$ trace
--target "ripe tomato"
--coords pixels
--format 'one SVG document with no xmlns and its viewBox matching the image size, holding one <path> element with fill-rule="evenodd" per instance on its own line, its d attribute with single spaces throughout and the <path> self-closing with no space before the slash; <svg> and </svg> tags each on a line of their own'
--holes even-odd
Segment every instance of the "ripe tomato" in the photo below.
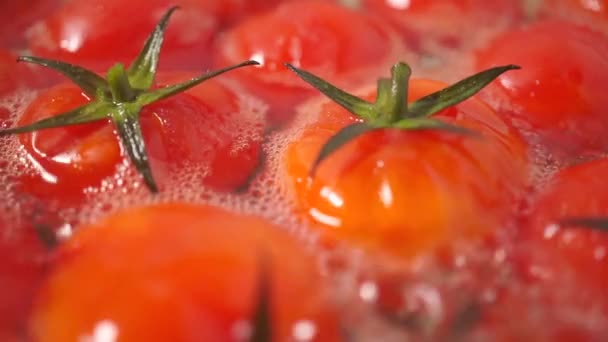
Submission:
<svg viewBox="0 0 608 342">
<path fill-rule="evenodd" d="M 482 134 L 484 138 L 479 138 L 433 130 L 406 132 L 394 129 L 373 131 L 357 137 L 325 160 L 313 178 L 309 178 L 309 172 L 321 148 L 329 138 L 342 128 L 357 121 L 349 112 L 334 104 L 325 104 L 318 113 L 305 113 L 319 116 L 318 120 L 304 128 L 300 136 L 287 147 L 284 157 L 284 169 L 290 188 L 294 189 L 301 210 L 333 235 L 358 242 L 362 245 L 409 258 L 458 237 L 476 236 L 503 222 L 512 200 L 525 181 L 527 169 L 527 152 L 516 133 L 499 118 L 485 103 L 473 98 L 435 114 L 435 118 L 469 128 Z M 446 87 L 444 83 L 427 80 L 412 80 L 409 87 L 409 98 L 414 100 Z M 368 94 L 367 98 L 373 98 L 376 94 Z"/>
<path fill-rule="evenodd" d="M 339 85 L 351 85 L 363 81 L 370 81 L 392 64 L 397 56 L 402 57 L 403 48 L 392 30 L 380 19 L 363 13 L 359 13 L 327 1 L 295 1 L 283 3 L 272 11 L 248 18 L 227 32 L 219 39 L 214 65 L 229 65 L 235 60 L 252 59 L 261 63 L 261 67 L 237 71 L 230 74 L 270 105 L 269 118 L 273 126 L 285 123 L 293 116 L 293 106 L 315 92 L 292 76 L 283 65 L 285 62 L 313 71 Z"/>
<path fill-rule="evenodd" d="M 59 250 L 53 271 L 40 294 L 31 321 L 31 332 L 36 341 L 65 341 L 110 332 L 125 341 L 235 341 L 246 340 L 251 327 L 247 324 L 256 309 L 262 267 L 266 264 L 269 297 L 272 340 L 338 341 L 334 310 L 323 298 L 324 285 L 314 262 L 295 241 L 278 228 L 256 217 L 235 215 L 217 208 L 182 204 L 167 204 L 134 209 L 112 216 L 80 231 Z"/>
<path fill-rule="evenodd" d="M 204 183 L 219 190 L 231 190 L 243 184 L 257 164 L 260 147 L 263 115 L 244 112 L 234 91 L 217 80 L 208 80 L 195 91 L 206 94 L 205 98 L 182 94 L 144 107 L 141 116 L 142 129 L 152 169 L 160 185 L 167 184 L 180 168 L 190 166 L 205 174 Z M 88 187 L 99 188 L 104 181 L 116 174 L 126 155 L 115 135 L 114 128 L 107 120 L 93 123 L 48 129 L 20 135 L 20 140 L 34 169 L 33 173 L 25 175 L 20 182 L 22 191 L 44 198 L 52 198 L 69 203 L 83 199 L 83 193 Z M 28 106 L 19 122 L 20 126 L 73 109 L 90 101 L 78 88 L 71 84 L 60 84 L 42 93 Z"/>
<path fill-rule="evenodd" d="M 608 159 L 600 159 L 564 169 L 555 176 L 547 187 L 541 191 L 530 215 L 530 221 L 528 226 L 522 228 L 522 234 L 526 240 L 531 240 L 538 245 L 539 254 L 544 257 L 535 267 L 547 268 L 546 272 L 554 277 L 558 277 L 565 273 L 574 271 L 577 279 L 581 283 L 603 291 L 608 285 L 608 234 L 590 228 L 580 227 L 567 227 L 558 225 L 561 220 L 571 217 L 587 217 L 608 216 L 608 186 L 604 178 L 608 169 Z M 561 264 L 566 265 L 557 269 L 552 266 Z"/>
<path fill-rule="evenodd" d="M 607 3 L 603 0 L 553 0 L 550 2 L 546 1 L 541 4 L 537 14 L 541 18 L 557 18 L 572 21 L 590 28 L 594 30 L 598 30 L 604 32 L 608 32 L 608 10 Z"/>
<path fill-rule="evenodd" d="M 20 90 L 36 88 L 49 84 L 54 78 L 41 68 L 35 66 L 22 63 L 17 64 L 17 56 L 10 52 L 9 51 L 0 49 L 0 81 L 0 97 Z"/>
<path fill-rule="evenodd" d="M 24 45 L 26 39 L 24 35 L 25 30 L 33 23 L 37 20 L 43 18 L 45 14 L 58 6 L 60 0 L 21 0 L 17 1 L 2 1 L 0 4 L 0 22 L 4 23 L 0 28 L 0 46 L 5 47 L 10 46 L 12 47 Z"/>
<path fill-rule="evenodd" d="M 477 66 L 479 70 L 508 61 L 523 66 L 520 72 L 501 75 L 490 93 L 495 99 L 493 104 L 519 127 L 539 135 L 543 143 L 555 153 L 567 157 L 575 157 L 584 152 L 601 150 L 605 151 L 608 144 L 608 100 L 603 89 L 608 86 L 608 61 L 604 56 L 608 55 L 608 39 L 602 35 L 583 27 L 579 27 L 567 22 L 554 21 L 538 23 L 526 28 L 509 32 L 499 37 L 486 48 L 477 54 Z"/>
<path fill-rule="evenodd" d="M 208 65 L 206 55 L 213 35 L 218 28 L 219 20 L 208 9 L 210 5 L 219 1 L 199 1 L 189 0 L 173 1 L 169 0 L 133 1 L 109 0 L 97 1 L 93 4 L 86 0 L 73 0 L 67 2 L 60 8 L 38 24 L 32 30 L 29 41 L 29 47 L 35 55 L 77 64 L 85 64 L 103 70 L 118 62 L 127 63 L 136 57 L 149 33 L 168 8 L 177 5 L 182 6 L 182 10 L 176 12 L 167 33 L 161 66 L 184 68 L 189 66 L 198 70 Z"/>
<path fill-rule="evenodd" d="M 375 0 L 362 0 L 363 8 L 378 13 L 392 22 L 406 35 L 411 47 L 421 49 L 421 45 L 436 42 L 443 46 L 455 48 L 463 47 L 476 41 L 471 38 L 484 32 L 483 28 L 502 27 L 510 26 L 522 16 L 522 9 L 519 1 L 505 0 L 417 0 L 397 1 Z"/>
<path fill-rule="evenodd" d="M 32 226 L 23 224 L 10 223 L 4 212 L 0 218 L 0 282 L 2 286 L 0 293 L 0 341 L 22 341 L 26 334 L 26 320 L 30 311 L 34 296 L 43 279 L 43 274 L 48 251 L 36 233 Z"/>
</svg>

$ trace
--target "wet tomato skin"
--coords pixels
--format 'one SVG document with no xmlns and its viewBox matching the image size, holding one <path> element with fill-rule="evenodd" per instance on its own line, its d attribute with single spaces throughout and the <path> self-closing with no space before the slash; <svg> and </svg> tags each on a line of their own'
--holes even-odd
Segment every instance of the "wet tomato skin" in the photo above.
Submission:
<svg viewBox="0 0 608 342">
<path fill-rule="evenodd" d="M 521 128 L 539 135 L 542 143 L 554 153 L 565 158 L 572 158 L 582 153 L 605 151 L 608 144 L 608 103 L 604 90 L 608 85 L 608 61 L 605 57 L 608 53 L 608 39 L 603 35 L 567 22 L 557 21 L 536 23 L 526 28 L 509 32 L 499 37 L 485 49 L 477 52 L 477 68 L 480 70 L 506 62 L 520 65 L 522 69 L 516 72 L 501 75 L 489 93 L 493 98 L 499 111 Z"/>
<path fill-rule="evenodd" d="M 608 31 L 608 7 L 605 1 L 570 0 L 554 0 L 552 1 L 543 3 L 538 10 L 537 16 L 540 18 L 549 18 L 554 19 L 558 18 L 564 20 L 572 21 L 580 25 L 586 26 L 594 30 L 598 30 L 607 33 Z"/>
<path fill-rule="evenodd" d="M 243 134 L 238 128 L 249 123 L 261 131 L 261 124 L 253 122 L 257 119 L 241 116 L 236 94 L 215 80 L 211 80 L 190 94 L 181 94 L 143 108 L 140 117 L 143 134 L 153 174 L 161 188 L 168 183 L 180 167 L 190 166 L 196 169 L 207 168 L 204 183 L 215 189 L 228 191 L 243 185 L 257 164 L 261 138 L 261 134 Z M 107 119 L 98 122 L 44 130 L 20 135 L 20 142 L 25 148 L 34 171 L 25 175 L 20 182 L 20 190 L 44 198 L 55 199 L 66 203 L 82 200 L 86 188 L 97 188 L 109 177 L 117 174 L 118 167 L 131 167 L 125 153 L 121 147 L 113 125 Z M 42 93 L 29 105 L 18 124 L 22 125 L 73 109 L 88 102 L 88 98 L 77 88 L 70 84 L 60 84 Z M 219 102 L 220 98 L 195 97 L 196 92 L 205 93 L 205 89 L 209 89 L 211 94 L 223 94 L 223 100 L 231 100 Z"/>
<path fill-rule="evenodd" d="M 37 301 L 30 325 L 32 336 L 38 341 L 75 340 L 80 337 L 93 335 L 100 325 L 114 327 L 120 340 L 248 341 L 241 326 L 252 317 L 256 304 L 263 257 L 267 265 L 270 297 L 273 340 L 281 341 L 294 340 L 294 325 L 305 324 L 313 328 L 311 341 L 338 341 L 333 308 L 323 299 L 324 284 L 316 270 L 316 264 L 300 245 L 281 229 L 255 217 L 232 214 L 218 208 L 181 204 L 166 204 L 133 209 L 111 216 L 81 230 L 58 251 L 56 264 Z"/>
<path fill-rule="evenodd" d="M 116 62 L 129 63 L 137 56 L 147 37 L 166 10 L 172 6 L 181 4 L 183 8 L 175 13 L 167 30 L 161 61 L 161 67 L 191 67 L 199 69 L 207 65 L 205 54 L 211 41 L 212 36 L 218 28 L 218 21 L 202 6 L 198 6 L 192 1 L 180 1 L 158 0 L 146 1 L 145 10 L 142 10 L 143 3 L 136 1 L 126 3 L 118 0 L 107 0 L 91 3 L 85 0 L 73 0 L 66 3 L 32 28 L 29 40 L 29 47 L 34 54 L 40 57 L 56 59 L 75 64 L 95 66 L 95 69 L 105 70 Z"/>
<path fill-rule="evenodd" d="M 290 120 L 293 115 L 293 105 L 313 95 L 314 91 L 285 68 L 284 63 L 289 63 L 313 72 L 338 85 L 350 85 L 373 80 L 396 58 L 403 49 L 394 32 L 381 19 L 349 9 L 329 1 L 294 1 L 283 3 L 272 10 L 248 18 L 224 33 L 217 43 L 214 61 L 215 66 L 229 65 L 245 59 L 253 59 L 262 63 L 261 67 L 244 69 L 235 71 L 231 75 L 270 105 L 270 124 L 283 124 Z"/>
<path fill-rule="evenodd" d="M 22 0 L 18 1 L 3 1 L 0 5 L 0 22 L 4 23 L 0 29 L 0 47 L 24 47 L 26 40 L 25 33 L 28 27 L 38 20 L 43 18 L 48 12 L 58 7 L 60 0 Z"/>
<path fill-rule="evenodd" d="M 36 233 L 32 225 L 13 222 L 3 213 L 0 217 L 0 261 L 0 282 L 2 286 L 0 293 L 0 341 L 21 341 L 26 335 L 26 323 L 35 294 L 42 282 L 49 252 Z"/>
<path fill-rule="evenodd" d="M 532 241 L 542 259 L 537 261 L 539 267 L 546 269 L 548 274 L 558 277 L 566 273 L 563 267 L 555 267 L 561 264 L 575 274 L 577 280 L 582 284 L 601 290 L 608 286 L 608 235 L 604 232 L 584 227 L 565 227 L 558 224 L 560 220 L 571 217 L 608 217 L 608 185 L 605 181 L 605 176 L 608 171 L 608 159 L 599 159 L 594 161 L 584 163 L 564 169 L 555 175 L 546 188 L 541 191 L 536 200 L 527 225 L 521 228 L 522 240 Z"/>
<path fill-rule="evenodd" d="M 441 46 L 452 48 L 462 48 L 475 41 L 475 39 L 463 39 L 462 36 L 473 37 L 483 32 L 479 27 L 487 27 L 489 23 L 496 27 L 510 27 L 522 17 L 522 8 L 518 1 L 496 0 L 491 1 L 479 0 L 415 0 L 405 1 L 363 0 L 362 5 L 365 10 L 377 13 L 394 24 L 405 37 L 410 48 L 425 50 L 421 45 L 428 44 L 430 40 Z"/>
<path fill-rule="evenodd" d="M 319 118 L 304 128 L 300 136 L 287 147 L 284 157 L 284 176 L 297 199 L 300 210 L 332 235 L 359 243 L 363 246 L 408 258 L 436 247 L 452 238 L 479 235 L 507 216 L 508 205 L 527 180 L 527 151 L 516 132 L 502 121 L 493 110 L 479 100 L 473 99 L 439 113 L 436 117 L 481 132 L 483 137 L 478 139 L 468 136 L 436 131 L 409 132 L 394 130 L 375 131 L 361 136 L 350 142 L 323 162 L 314 176 L 309 178 L 309 170 L 322 145 L 342 127 L 355 122 L 351 114 L 334 104 L 325 104 L 319 111 Z M 412 100 L 445 87 L 443 83 L 426 80 L 413 80 L 409 87 Z"/>
</svg>

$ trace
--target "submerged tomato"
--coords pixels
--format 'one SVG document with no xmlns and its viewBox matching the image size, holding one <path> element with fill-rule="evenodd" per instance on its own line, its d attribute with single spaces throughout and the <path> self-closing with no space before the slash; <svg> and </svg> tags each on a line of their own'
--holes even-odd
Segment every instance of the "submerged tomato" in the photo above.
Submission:
<svg viewBox="0 0 608 342">
<path fill-rule="evenodd" d="M 251 17 L 223 34 L 218 43 L 215 65 L 222 66 L 246 59 L 253 59 L 261 63 L 261 67 L 239 70 L 231 74 L 270 105 L 270 116 L 271 124 L 282 124 L 290 120 L 294 112 L 293 106 L 315 92 L 292 76 L 283 64 L 288 63 L 310 70 L 339 85 L 350 85 L 371 80 L 377 76 L 380 70 L 384 71 L 397 57 L 402 58 L 403 49 L 395 34 L 381 19 L 353 11 L 328 1 L 292 1 L 279 6 L 272 11 Z"/>
<path fill-rule="evenodd" d="M 13 222 L 3 213 L 0 217 L 0 282 L 2 286 L 0 292 L 0 341 L 22 341 L 26 335 L 26 321 L 31 308 L 34 296 L 43 279 L 43 274 L 47 259 L 48 250 L 31 225 Z"/>
<path fill-rule="evenodd" d="M 4 1 L 0 2 L 0 22 L 4 23 L 0 27 L 0 46 L 4 47 L 11 46 L 20 46 L 24 45 L 26 38 L 24 33 L 28 27 L 37 20 L 41 19 L 51 10 L 58 6 L 60 0 L 19 0 L 17 1 Z"/>
<path fill-rule="evenodd" d="M 556 174 L 547 187 L 541 191 L 530 215 L 529 225 L 521 228 L 522 235 L 527 240 L 531 240 L 538 246 L 536 255 L 543 257 L 535 267 L 545 268 L 546 273 L 558 278 L 563 275 L 574 272 L 579 283 L 604 291 L 608 284 L 608 233 L 582 226 L 560 226 L 559 222 L 565 219 L 573 217 L 608 217 L 608 184 L 604 178 L 608 171 L 608 159 L 600 159 L 567 168 Z M 566 265 L 559 267 L 555 269 L 554 265 Z"/>
<path fill-rule="evenodd" d="M 315 262 L 280 228 L 254 217 L 231 214 L 218 208 L 180 204 L 168 204 L 134 209 L 115 215 L 83 229 L 59 249 L 56 266 L 41 293 L 31 320 L 31 332 L 36 341 L 70 341 L 89 336 L 93 339 L 108 331 L 121 341 L 247 341 L 252 327 L 249 323 L 256 309 L 263 265 L 267 266 L 272 341 L 338 341 L 334 311 L 324 298 L 324 283 L 317 271 Z"/>
<path fill-rule="evenodd" d="M 39 67 L 22 63 L 17 63 L 17 56 L 9 51 L 0 49 L 0 97 L 9 94 L 14 94 L 18 91 L 20 91 L 37 88 L 50 84 L 53 80 L 52 75 L 49 75 L 48 72 Z"/>
<path fill-rule="evenodd" d="M 546 1 L 541 4 L 537 14 L 541 18 L 558 18 L 575 22 L 588 27 L 594 30 L 598 30 L 605 33 L 608 32 L 608 5 L 605 0 L 553 0 L 550 2 Z"/>
<path fill-rule="evenodd" d="M 510 32 L 499 37 L 485 49 L 477 54 L 477 66 L 480 70 L 509 61 L 523 67 L 519 72 L 501 75 L 492 91 L 488 92 L 500 111 L 516 125 L 541 137 L 541 141 L 554 153 L 571 158 L 590 151 L 605 151 L 608 144 L 608 99 L 604 90 L 608 85 L 608 41 L 607 37 L 583 27 L 579 27 L 567 22 L 539 22 L 527 28 Z"/>
<path fill-rule="evenodd" d="M 32 29 L 29 41 L 29 47 L 35 55 L 76 64 L 84 64 L 104 70 L 116 62 L 127 63 L 136 57 L 146 38 L 157 22 L 169 7 L 179 5 L 183 9 L 176 12 L 167 33 L 161 65 L 177 68 L 193 67 L 199 70 L 208 65 L 207 54 L 213 34 L 218 30 L 219 19 L 209 12 L 206 3 L 218 3 L 218 1 L 202 2 L 186 0 L 177 1 L 167 0 L 133 1 L 107 0 L 92 2 L 85 0 L 73 0 L 67 2 Z"/>
<path fill-rule="evenodd" d="M 522 15 L 522 9 L 519 1 L 505 0 L 418 0 L 397 1 L 375 0 L 363 0 L 362 5 L 364 9 L 378 13 L 392 22 L 404 33 L 411 47 L 422 49 L 424 44 L 435 43 L 445 47 L 456 48 L 465 47 L 476 43 L 475 37 L 483 34 L 487 30 L 493 30 L 513 25 Z"/>
<path fill-rule="evenodd" d="M 141 116 L 142 130 L 153 173 L 161 187 L 172 179 L 178 171 L 186 166 L 204 176 L 204 183 L 219 190 L 232 190 L 244 184 L 257 164 L 260 147 L 263 113 L 247 112 L 248 108 L 240 103 L 237 96 L 230 88 L 215 80 L 210 80 L 190 92 L 207 94 L 207 97 L 198 97 L 188 94 L 182 94 L 144 107 Z M 68 202 L 80 200 L 87 188 L 98 188 L 113 175 L 117 175 L 117 169 L 122 165 L 126 155 L 117 139 L 114 126 L 105 119 L 99 122 L 55 128 L 24 134 L 19 137 L 35 170 L 33 174 L 25 175 L 21 181 L 21 190 L 38 196 Z M 70 84 L 62 84 L 42 93 L 30 104 L 18 123 L 23 125 L 73 109 L 88 102 L 88 98 L 76 87 Z"/>
<path fill-rule="evenodd" d="M 318 120 L 307 126 L 287 148 L 284 158 L 284 169 L 290 188 L 294 189 L 300 209 L 329 232 L 363 245 L 408 258 L 432 249 L 452 239 L 475 236 L 504 222 L 516 193 L 525 184 L 527 165 L 526 150 L 519 138 L 486 104 L 476 99 L 471 99 L 440 112 L 432 117 L 480 132 L 484 136 L 476 138 L 465 135 L 433 130 L 407 132 L 394 129 L 372 131 L 356 138 L 325 160 L 311 180 L 308 176 L 313 163 L 321 148 L 329 138 L 342 128 L 356 120 L 349 112 L 334 104 L 325 104 L 318 113 L 305 113 L 319 116 Z M 412 80 L 409 89 L 409 99 L 416 99 L 442 89 L 446 84 L 427 80 Z"/>
</svg>

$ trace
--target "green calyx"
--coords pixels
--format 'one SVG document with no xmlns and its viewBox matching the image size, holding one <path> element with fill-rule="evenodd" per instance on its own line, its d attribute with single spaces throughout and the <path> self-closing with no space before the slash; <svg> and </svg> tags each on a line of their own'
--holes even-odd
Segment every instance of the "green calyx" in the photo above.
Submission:
<svg viewBox="0 0 608 342">
<path fill-rule="evenodd" d="M 109 118 L 116 127 L 120 141 L 150 191 L 157 193 L 158 189 L 149 164 L 139 121 L 141 109 L 145 106 L 185 91 L 209 79 L 221 74 L 241 67 L 259 64 L 254 61 L 248 61 L 232 66 L 206 73 L 182 83 L 152 90 L 165 30 L 170 17 L 177 7 L 173 7 L 166 12 L 149 37 L 139 55 L 126 70 L 122 64 L 117 64 L 109 69 L 105 79 L 91 71 L 81 67 L 58 61 L 29 56 L 20 56 L 17 61 L 37 64 L 52 69 L 64 75 L 77 85 L 92 100 L 88 104 L 74 109 L 33 123 L 28 125 L 0 131 L 0 136 L 31 132 L 39 130 L 88 123 Z"/>
<path fill-rule="evenodd" d="M 322 161 L 350 141 L 361 135 L 374 130 L 385 129 L 418 130 L 425 129 L 439 129 L 461 134 L 476 135 L 476 133 L 462 127 L 449 124 L 433 118 L 432 115 L 461 102 L 474 95 L 504 72 L 521 68 L 515 65 L 500 66 L 486 70 L 464 79 L 440 91 L 430 94 L 411 103 L 407 102 L 408 87 L 411 71 L 410 67 L 404 63 L 400 62 L 391 67 L 391 78 L 382 78 L 378 80 L 376 101 L 372 103 L 341 90 L 328 82 L 308 72 L 287 64 L 285 65 L 306 82 L 363 121 L 350 125 L 339 131 L 328 140 L 322 148 L 309 173 L 313 176 Z"/>
</svg>

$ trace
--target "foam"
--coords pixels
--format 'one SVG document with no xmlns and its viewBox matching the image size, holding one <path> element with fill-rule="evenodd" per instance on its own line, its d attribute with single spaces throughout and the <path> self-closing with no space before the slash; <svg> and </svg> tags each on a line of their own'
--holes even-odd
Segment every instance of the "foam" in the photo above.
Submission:
<svg viewBox="0 0 608 342">
<path fill-rule="evenodd" d="M 496 228 L 500 250 L 481 243 L 455 241 L 448 261 L 432 256 L 421 257 L 405 267 L 386 256 L 369 256 L 351 245 L 340 243 L 332 249 L 324 248 L 319 240 L 318 233 L 311 229 L 305 219 L 294 214 L 295 199 L 286 182 L 282 158 L 290 142 L 298 139 L 304 127 L 316 120 L 326 99 L 319 95 L 294 108 L 294 121 L 286 128 L 262 136 L 262 124 L 267 108 L 266 104 L 242 91 L 238 83 L 225 79 L 226 84 L 240 93 L 238 115 L 242 123 L 230 124 L 221 133 L 236 134 L 240 137 L 232 152 L 248 149 L 248 141 L 263 141 L 263 168 L 243 191 L 229 194 L 215 191 L 204 184 L 203 179 L 210 171 L 208 166 L 186 165 L 178 170 L 169 170 L 172 174 L 170 182 L 159 195 L 150 195 L 133 166 L 127 161 L 117 167 L 116 173 L 104 180 L 102 186 L 86 189 L 87 201 L 83 207 L 61 209 L 58 215 L 65 223 L 62 231 L 68 232 L 113 213 L 133 206 L 177 201 L 218 206 L 233 212 L 261 216 L 287 230 L 315 252 L 321 271 L 333 285 L 329 297 L 339 305 L 346 308 L 343 320 L 357 340 L 402 341 L 412 339 L 433 339 L 450 320 L 465 299 L 492 307 L 501 291 L 516 293 L 530 306 L 529 317 L 511 317 L 516 322 L 528 319 L 544 326 L 576 321 L 591 332 L 597 332 L 608 325 L 608 315 L 592 305 L 592 298 L 581 297 L 573 277 L 563 276 L 564 282 L 558 286 L 555 300 L 562 305 L 547 307 L 539 293 L 542 289 L 526 286 L 522 280 L 513 278 L 514 265 L 510 257 L 530 246 L 515 244 L 511 232 L 515 222 L 505 222 L 504 226 Z M 34 170 L 16 136 L 0 137 L 0 213 L 16 227 L 31 204 L 31 199 L 16 192 L 14 178 Z M 449 49 L 433 42 L 425 42 L 427 55 L 408 61 L 412 66 L 414 78 L 427 77 L 452 82 L 470 74 L 474 67 L 469 51 Z M 361 287 L 378 285 L 388 275 L 402 278 L 399 294 L 404 300 L 404 309 L 412 310 L 414 316 L 425 322 L 421 328 L 395 323 L 373 305 Z M 525 133 L 526 140 L 532 143 L 533 181 L 541 186 L 563 165 L 539 144 L 534 133 Z M 5 128 L 16 123 L 35 94 L 28 91 L 0 99 L 0 106 L 9 109 L 10 117 L 0 124 Z M 502 28 L 491 26 L 478 35 L 472 46 L 480 46 Z M 484 92 L 484 98 L 493 105 L 508 110 L 514 108 L 490 92 Z M 493 331 L 481 328 L 470 332 L 472 340 L 490 340 Z M 366 93 L 376 85 L 353 82 L 348 88 L 356 93 Z M 13 233 L 10 229 L 0 235 L 3 239 Z M 200 153 L 213 153 L 208 146 Z"/>
</svg>

